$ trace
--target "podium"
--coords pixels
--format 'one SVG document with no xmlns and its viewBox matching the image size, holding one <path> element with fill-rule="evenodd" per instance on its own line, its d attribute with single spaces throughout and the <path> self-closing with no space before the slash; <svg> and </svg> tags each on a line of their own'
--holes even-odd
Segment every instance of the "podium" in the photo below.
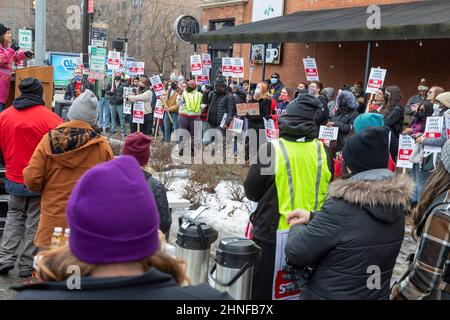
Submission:
<svg viewBox="0 0 450 320">
<path fill-rule="evenodd" d="M 44 88 L 44 99 L 46 107 L 52 110 L 52 104 L 54 92 L 53 72 L 54 74 L 53 66 L 46 66 L 42 67 L 30 67 L 21 69 L 17 69 L 11 80 L 10 93 L 9 98 L 8 96 L 7 106 L 10 106 L 12 104 L 12 100 L 20 95 L 19 84 L 23 79 L 32 77 L 40 80 Z"/>
</svg>

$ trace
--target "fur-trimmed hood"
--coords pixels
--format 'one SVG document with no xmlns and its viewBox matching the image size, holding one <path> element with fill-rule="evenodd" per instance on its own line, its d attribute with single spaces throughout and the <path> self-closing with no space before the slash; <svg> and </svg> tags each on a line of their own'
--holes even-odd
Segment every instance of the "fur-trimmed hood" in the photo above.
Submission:
<svg viewBox="0 0 450 320">
<path fill-rule="evenodd" d="M 396 213 L 404 213 L 409 206 L 414 186 L 413 180 L 408 175 L 394 175 L 387 170 L 380 169 L 363 172 L 348 179 L 336 181 L 330 184 L 328 197 L 340 199 L 364 209 L 377 219 L 390 223 L 393 223 L 396 219 Z"/>
</svg>

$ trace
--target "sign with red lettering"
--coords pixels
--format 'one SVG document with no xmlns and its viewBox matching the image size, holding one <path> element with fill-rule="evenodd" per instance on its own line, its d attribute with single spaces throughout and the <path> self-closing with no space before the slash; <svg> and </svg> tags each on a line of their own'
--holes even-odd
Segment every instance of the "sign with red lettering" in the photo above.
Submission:
<svg viewBox="0 0 450 320">
<path fill-rule="evenodd" d="M 315 58 L 304 58 L 303 61 L 306 77 L 307 81 L 319 81 L 318 69 L 317 66 Z"/>
<path fill-rule="evenodd" d="M 233 77 L 238 78 L 244 78 L 244 62 L 243 58 L 234 58 L 233 61 Z"/>
<path fill-rule="evenodd" d="M 203 69 L 211 69 L 212 67 L 211 55 L 209 54 L 202 54 L 202 63 Z"/>
<path fill-rule="evenodd" d="M 108 56 L 108 69 L 111 70 L 119 69 L 121 63 L 120 52 L 113 51 L 109 51 Z"/>
<path fill-rule="evenodd" d="M 133 123 L 143 124 L 144 122 L 144 102 L 140 101 L 138 102 L 134 102 L 133 107 Z"/>
<path fill-rule="evenodd" d="M 233 77 L 233 58 L 222 58 L 222 75 L 226 77 Z"/>
<path fill-rule="evenodd" d="M 202 59 L 200 55 L 193 55 L 190 57 L 191 61 L 191 71 L 192 75 L 201 75 L 202 73 Z"/>
<path fill-rule="evenodd" d="M 209 84 L 209 69 L 202 69 L 202 75 L 197 75 L 196 78 L 196 82 L 199 84 Z"/>
<path fill-rule="evenodd" d="M 370 74 L 367 85 L 366 92 L 366 93 L 375 94 L 377 93 L 377 90 L 383 86 L 385 78 L 387 71 L 386 69 L 374 68 L 372 68 Z"/>
<path fill-rule="evenodd" d="M 412 169 L 413 167 L 413 163 L 409 161 L 416 147 L 417 148 L 416 144 L 414 140 L 411 136 L 407 135 L 400 135 L 399 138 L 399 148 L 397 162 L 397 167 L 402 168 L 407 168 Z"/>
<path fill-rule="evenodd" d="M 164 94 L 165 93 L 164 86 L 161 81 L 161 78 L 157 75 L 152 77 L 151 76 L 150 80 L 155 93 L 157 97 L 158 97 Z"/>
<path fill-rule="evenodd" d="M 164 117 L 164 111 L 165 113 L 161 100 L 158 99 L 156 104 L 154 113 L 154 117 L 158 119 L 163 119 Z"/>
<path fill-rule="evenodd" d="M 425 134 L 425 138 L 437 138 L 441 137 L 441 133 L 443 129 L 443 117 L 427 117 L 426 123 Z"/>
</svg>

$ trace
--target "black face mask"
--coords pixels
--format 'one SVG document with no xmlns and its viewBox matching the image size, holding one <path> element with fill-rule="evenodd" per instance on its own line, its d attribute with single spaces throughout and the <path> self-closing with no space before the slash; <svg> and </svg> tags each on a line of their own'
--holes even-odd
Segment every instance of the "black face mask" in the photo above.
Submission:
<svg viewBox="0 0 450 320">
<path fill-rule="evenodd" d="M 187 87 L 186 89 L 187 93 L 188 91 L 189 93 L 194 91 L 195 89 L 196 88 Z"/>
<path fill-rule="evenodd" d="M 175 90 L 177 89 L 177 85 L 174 83 L 172 83 L 171 86 L 172 89 Z"/>
<path fill-rule="evenodd" d="M 116 76 L 115 79 L 116 80 L 118 81 L 121 80 L 121 77 Z"/>
</svg>

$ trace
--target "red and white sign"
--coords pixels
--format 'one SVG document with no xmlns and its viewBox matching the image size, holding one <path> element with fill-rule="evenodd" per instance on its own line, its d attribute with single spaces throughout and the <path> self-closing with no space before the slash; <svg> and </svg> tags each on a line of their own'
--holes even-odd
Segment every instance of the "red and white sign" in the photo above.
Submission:
<svg viewBox="0 0 450 320">
<path fill-rule="evenodd" d="M 209 54 L 202 54 L 202 63 L 203 69 L 211 69 L 212 67 L 211 55 Z"/>
<path fill-rule="evenodd" d="M 315 58 L 304 58 L 303 61 L 306 77 L 307 81 L 319 81 L 318 69 L 317 66 Z"/>
<path fill-rule="evenodd" d="M 233 77 L 233 58 L 222 58 L 222 75 L 226 77 Z"/>
<path fill-rule="evenodd" d="M 386 69 L 374 68 L 372 68 L 370 74 L 367 85 L 366 92 L 366 93 L 375 94 L 377 93 L 377 90 L 383 86 L 385 78 L 387 71 Z"/>
<path fill-rule="evenodd" d="M 276 130 L 275 124 L 273 119 L 267 119 L 263 118 L 264 122 L 265 131 L 268 142 L 271 142 L 278 139 L 278 130 Z"/>
<path fill-rule="evenodd" d="M 202 75 L 198 75 L 196 76 L 196 80 L 197 84 L 209 84 L 209 69 L 202 69 Z"/>
<path fill-rule="evenodd" d="M 427 117 L 426 123 L 425 134 L 425 138 L 437 138 L 441 137 L 442 132 L 443 128 L 443 121 L 444 121 L 443 117 Z"/>
<path fill-rule="evenodd" d="M 233 77 L 238 78 L 244 78 L 244 59 L 242 58 L 234 58 L 233 61 Z"/>
<path fill-rule="evenodd" d="M 94 0 L 88 0 L 88 13 L 94 13 Z"/>
<path fill-rule="evenodd" d="M 397 162 L 397 167 L 402 168 L 407 168 L 412 169 L 413 167 L 413 163 L 409 161 L 414 151 L 417 147 L 415 142 L 413 138 L 411 136 L 407 135 L 400 135 L 399 138 L 399 148 Z"/>
<path fill-rule="evenodd" d="M 152 77 L 151 76 L 150 80 L 155 93 L 157 97 L 158 97 L 164 94 L 165 92 L 163 83 L 161 81 L 160 77 L 157 75 Z"/>
<path fill-rule="evenodd" d="M 191 71 L 192 75 L 201 75 L 202 73 L 202 60 L 201 55 L 193 55 L 190 57 L 191 63 Z"/>
<path fill-rule="evenodd" d="M 143 124 L 144 122 L 144 102 L 140 101 L 138 102 L 134 102 L 133 107 L 133 123 Z"/>
<path fill-rule="evenodd" d="M 130 76 L 143 75 L 145 72 L 145 62 L 133 62 L 129 64 L 129 67 L 127 72 Z"/>
<path fill-rule="evenodd" d="M 229 128 L 230 131 L 233 131 L 239 134 L 241 134 L 243 130 L 244 124 L 244 120 L 234 117 L 231 122 Z"/>
<path fill-rule="evenodd" d="M 111 70 L 115 70 L 120 68 L 121 63 L 120 52 L 110 51 L 109 50 L 108 57 L 108 69 Z"/>
<path fill-rule="evenodd" d="M 450 111 L 446 111 L 444 114 L 445 125 L 446 127 L 447 134 L 447 138 L 450 139 Z"/>
<path fill-rule="evenodd" d="M 164 117 L 164 108 L 161 100 L 158 99 L 156 104 L 154 113 L 154 117 L 158 119 L 163 119 Z"/>
</svg>

